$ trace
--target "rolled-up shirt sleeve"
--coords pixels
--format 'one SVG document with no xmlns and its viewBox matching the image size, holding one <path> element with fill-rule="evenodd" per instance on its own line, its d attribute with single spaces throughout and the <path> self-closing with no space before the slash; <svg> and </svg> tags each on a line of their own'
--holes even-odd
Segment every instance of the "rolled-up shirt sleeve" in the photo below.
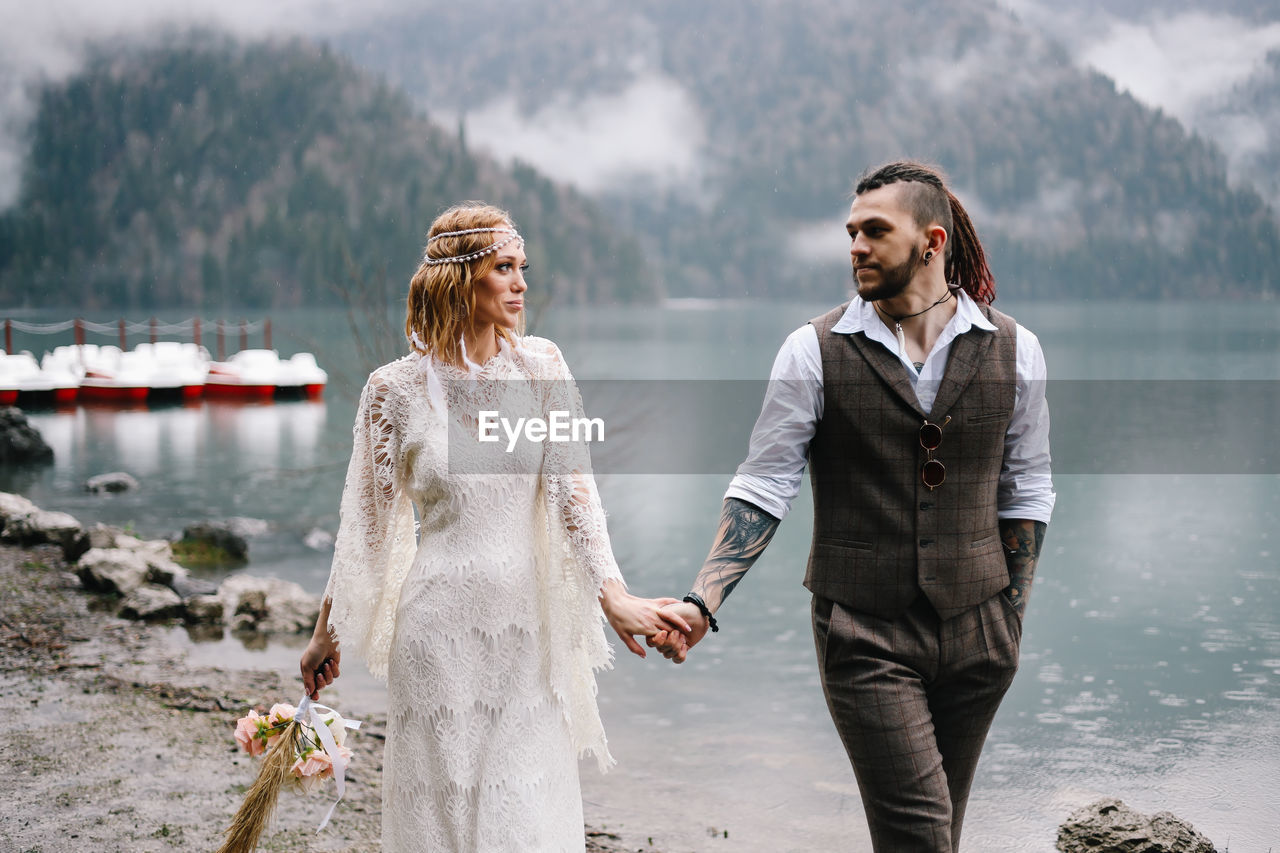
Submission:
<svg viewBox="0 0 1280 853">
<path fill-rule="evenodd" d="M 809 445 L 822 414 L 823 401 L 821 357 L 815 328 L 807 323 L 788 337 L 780 349 L 774 363 L 760 414 L 752 431 L 747 458 L 739 467 L 724 496 L 750 502 L 779 520 L 785 517 L 800 489 Z"/>
<path fill-rule="evenodd" d="M 1052 484 L 1049 436 L 1049 415 L 1046 397 L 1047 370 L 1041 346 L 1036 336 L 1019 325 L 1017 329 L 1016 398 L 1013 413 L 1005 436 L 1005 454 L 999 481 L 997 498 L 998 516 L 1002 519 L 1026 519 L 1049 523 L 1056 497 Z"/>
</svg>

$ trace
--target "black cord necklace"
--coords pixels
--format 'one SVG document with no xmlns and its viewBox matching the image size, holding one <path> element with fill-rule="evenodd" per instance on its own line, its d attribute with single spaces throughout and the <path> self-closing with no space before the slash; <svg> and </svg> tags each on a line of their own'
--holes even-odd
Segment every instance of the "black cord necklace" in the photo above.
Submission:
<svg viewBox="0 0 1280 853">
<path fill-rule="evenodd" d="M 952 297 L 952 291 L 949 287 L 942 297 L 924 309 L 913 313 L 895 317 L 882 309 L 877 303 L 872 303 L 877 311 L 886 318 L 894 322 L 896 338 L 900 347 L 901 354 L 905 357 L 907 353 L 905 337 L 901 324 L 903 320 L 921 315 L 942 304 Z"/>
</svg>

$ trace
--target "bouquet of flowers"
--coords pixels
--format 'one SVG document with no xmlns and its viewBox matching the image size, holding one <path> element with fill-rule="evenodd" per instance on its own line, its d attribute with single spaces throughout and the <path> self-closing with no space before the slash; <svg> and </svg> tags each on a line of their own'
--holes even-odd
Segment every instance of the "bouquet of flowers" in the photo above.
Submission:
<svg viewBox="0 0 1280 853">
<path fill-rule="evenodd" d="M 334 778 L 337 798 L 321 822 L 317 832 L 323 829 L 344 793 L 344 774 L 353 752 L 345 746 L 346 731 L 358 729 L 361 722 L 344 719 L 336 710 L 313 703 L 305 696 L 297 707 L 277 702 L 264 717 L 252 709 L 236 722 L 235 739 L 243 750 L 253 757 L 265 756 L 258 776 L 249 790 L 230 827 L 225 832 L 226 840 L 217 853 L 253 853 L 275 810 L 280 790 L 287 786 L 300 793 L 312 793 L 328 778 Z"/>
</svg>

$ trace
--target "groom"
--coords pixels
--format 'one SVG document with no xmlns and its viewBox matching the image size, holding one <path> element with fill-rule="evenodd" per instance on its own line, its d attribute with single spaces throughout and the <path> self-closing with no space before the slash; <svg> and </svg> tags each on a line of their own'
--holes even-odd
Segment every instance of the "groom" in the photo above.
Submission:
<svg viewBox="0 0 1280 853">
<path fill-rule="evenodd" d="M 914 163 L 898 161 L 861 177 L 847 222 L 857 296 L 792 333 L 778 354 L 748 454 L 726 492 L 717 537 L 688 597 L 676 607 L 693 631 L 649 640 L 678 663 L 715 623 L 713 615 L 766 547 L 799 490 L 807 462 L 814 496 L 814 532 L 804 585 L 813 593 L 812 619 L 824 693 L 859 783 L 875 851 L 956 852 L 969 791 L 986 733 L 1017 666 L 1022 618 L 1054 500 L 1050 474 L 1044 360 L 1036 337 L 990 306 L 995 286 L 969 217 L 936 170 Z"/>
</svg>

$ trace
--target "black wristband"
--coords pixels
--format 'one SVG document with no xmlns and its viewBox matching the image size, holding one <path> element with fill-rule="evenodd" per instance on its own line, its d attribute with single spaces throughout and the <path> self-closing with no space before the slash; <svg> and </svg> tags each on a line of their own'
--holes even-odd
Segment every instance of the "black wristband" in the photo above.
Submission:
<svg viewBox="0 0 1280 853">
<path fill-rule="evenodd" d="M 714 617 L 702 597 L 696 593 L 691 592 L 683 598 L 683 602 L 690 603 L 696 606 L 707 620 L 711 631 L 718 632 L 718 626 Z"/>
</svg>

